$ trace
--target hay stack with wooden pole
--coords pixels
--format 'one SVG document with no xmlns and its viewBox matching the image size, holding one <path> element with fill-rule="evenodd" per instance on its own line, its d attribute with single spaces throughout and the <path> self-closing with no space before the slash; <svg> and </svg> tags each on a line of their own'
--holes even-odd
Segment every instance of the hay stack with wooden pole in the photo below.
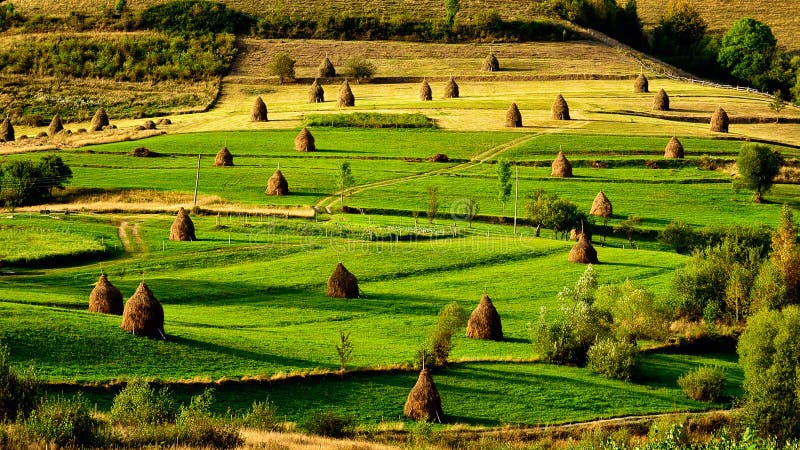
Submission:
<svg viewBox="0 0 800 450">
<path fill-rule="evenodd" d="M 605 244 L 607 231 L 606 230 L 607 221 L 613 216 L 613 208 L 611 203 L 607 196 L 601 191 L 599 191 L 594 200 L 589 214 L 603 219 L 603 245 Z"/>
<path fill-rule="evenodd" d="M 324 103 L 324 90 L 316 78 L 315 79 L 311 86 L 310 86 L 308 94 L 309 98 L 309 103 Z"/>
<path fill-rule="evenodd" d="M 196 239 L 194 225 L 187 211 L 182 206 L 176 216 L 170 229 L 169 240 L 176 241 L 195 241 Z"/>
<path fill-rule="evenodd" d="M 665 148 L 664 158 L 673 158 L 684 159 L 684 149 L 680 141 L 674 136 L 669 140 L 669 141 Z"/>
<path fill-rule="evenodd" d="M 459 98 L 460 94 L 458 85 L 455 80 L 451 75 L 445 87 L 444 92 L 444 98 Z"/>
<path fill-rule="evenodd" d="M 284 196 L 289 194 L 288 182 L 279 168 L 273 174 L 268 180 L 266 192 L 267 195 L 280 196 Z"/>
<path fill-rule="evenodd" d="M 221 167 L 232 166 L 234 165 L 233 160 L 233 156 L 230 152 L 226 146 L 219 151 L 215 157 L 214 166 Z"/>
<path fill-rule="evenodd" d="M 649 93 L 649 84 L 648 80 L 644 74 L 640 73 L 638 77 L 635 79 L 634 86 L 634 93 Z"/>
<path fill-rule="evenodd" d="M 294 146 L 295 150 L 305 152 L 312 152 L 316 151 L 315 140 L 313 136 L 305 126 L 297 135 L 294 141 Z"/>
<path fill-rule="evenodd" d="M 432 101 L 432 91 L 430 86 L 428 82 L 424 79 L 420 84 L 419 91 L 419 101 Z"/>
<path fill-rule="evenodd" d="M 158 339 L 167 339 L 164 330 L 164 314 L 163 307 L 143 280 L 133 295 L 129 299 L 124 306 L 123 317 L 121 328 L 136 335 L 140 335 Z"/>
<path fill-rule="evenodd" d="M 670 101 L 669 97 L 663 88 L 655 95 L 653 105 L 653 110 L 660 111 L 670 111 Z"/>
<path fill-rule="evenodd" d="M 110 125 L 109 118 L 107 113 L 105 109 L 101 107 L 96 112 L 93 117 L 91 121 L 90 127 L 90 131 L 94 132 L 97 131 L 102 131 L 105 127 Z"/>
<path fill-rule="evenodd" d="M 15 133 L 13 125 L 12 125 L 10 120 L 7 116 L 0 124 L 0 141 L 5 142 L 10 142 L 15 140 Z"/>
<path fill-rule="evenodd" d="M 729 122 L 729 118 L 726 112 L 722 107 L 718 107 L 712 116 L 710 122 L 710 130 L 716 132 L 728 133 Z"/>
<path fill-rule="evenodd" d="M 255 100 L 253 105 L 251 111 L 250 121 L 259 122 L 264 122 L 268 121 L 268 111 L 267 106 L 260 95 Z"/>
<path fill-rule="evenodd" d="M 551 176 L 558 177 L 573 177 L 571 164 L 564 155 L 563 151 L 559 151 L 558 155 L 551 165 Z"/>
<path fill-rule="evenodd" d="M 336 72 L 335 68 L 327 55 L 322 61 L 318 69 L 318 78 L 328 78 L 336 76 Z"/>
<path fill-rule="evenodd" d="M 327 289 L 326 294 L 328 297 L 339 298 L 346 298 L 350 299 L 359 297 L 359 292 L 358 280 L 352 273 L 347 270 L 343 264 L 339 262 L 327 282 Z"/>
<path fill-rule="evenodd" d="M 599 263 L 596 250 L 592 245 L 589 237 L 585 234 L 581 233 L 576 243 L 572 248 L 569 254 L 569 261 L 573 263 L 592 264 L 597 264 Z"/>
<path fill-rule="evenodd" d="M 466 330 L 466 336 L 475 339 L 502 341 L 503 337 L 502 325 L 500 317 L 489 296 L 484 294 L 478 306 L 472 313 L 469 318 Z"/>
<path fill-rule="evenodd" d="M 500 67 L 499 62 L 494 53 L 490 53 L 484 60 L 482 66 L 482 71 L 493 72 L 500 71 Z"/>
<path fill-rule="evenodd" d="M 341 85 L 337 99 L 337 107 L 353 107 L 355 103 L 355 98 L 352 91 L 347 79 L 345 79 L 342 85 Z"/>
<path fill-rule="evenodd" d="M 506 114 L 505 125 L 507 127 L 522 127 L 522 117 L 518 107 L 514 101 L 512 103 Z"/>
<path fill-rule="evenodd" d="M 552 106 L 551 111 L 551 120 L 570 120 L 569 108 L 567 103 L 562 95 L 558 94 Z"/>
<path fill-rule="evenodd" d="M 93 312 L 117 315 L 122 315 L 124 307 L 121 291 L 108 281 L 106 274 L 101 274 L 98 281 L 89 296 L 89 306 L 88 311 Z"/>
<path fill-rule="evenodd" d="M 415 420 L 423 420 L 440 423 L 444 420 L 444 415 L 441 404 L 441 399 L 434 383 L 428 369 L 423 368 L 416 383 L 410 392 L 404 407 L 404 415 Z"/>
<path fill-rule="evenodd" d="M 63 123 L 59 113 L 56 113 L 53 117 L 48 127 L 47 134 L 51 137 L 53 137 L 64 129 Z"/>
</svg>

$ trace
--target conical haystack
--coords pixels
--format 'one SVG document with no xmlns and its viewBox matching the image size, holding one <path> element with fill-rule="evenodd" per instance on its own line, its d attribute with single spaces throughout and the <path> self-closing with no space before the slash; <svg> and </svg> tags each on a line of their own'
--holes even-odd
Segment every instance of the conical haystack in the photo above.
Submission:
<svg viewBox="0 0 800 450">
<path fill-rule="evenodd" d="M 94 132 L 97 131 L 102 131 L 105 127 L 110 125 L 109 120 L 107 113 L 105 109 L 101 107 L 97 110 L 92 119 L 89 130 Z"/>
<path fill-rule="evenodd" d="M 590 212 L 591 215 L 605 218 L 607 219 L 612 217 L 613 213 L 613 209 L 612 205 L 610 201 L 604 193 L 601 190 L 596 196 L 593 202 Z"/>
<path fill-rule="evenodd" d="M 318 69 L 318 77 L 320 78 L 333 77 L 337 74 L 335 68 L 328 57 L 326 56 L 321 63 Z"/>
<path fill-rule="evenodd" d="M 716 132 L 728 133 L 729 122 L 729 118 L 726 112 L 722 107 L 718 107 L 712 116 L 710 122 L 710 130 Z"/>
<path fill-rule="evenodd" d="M 164 313 L 163 308 L 145 282 L 141 282 L 134 294 L 129 299 L 124 306 L 123 317 L 121 328 L 136 335 L 141 335 L 159 339 L 166 339 L 164 331 Z"/>
<path fill-rule="evenodd" d="M 194 241 L 196 240 L 194 224 L 193 223 L 185 209 L 181 207 L 176 216 L 170 229 L 169 240 L 176 241 Z"/>
<path fill-rule="evenodd" d="M 123 298 L 120 290 L 111 284 L 108 280 L 106 274 L 101 274 L 100 278 L 91 292 L 89 298 L 89 311 L 94 312 L 117 315 L 122 315 L 123 311 Z"/>
<path fill-rule="evenodd" d="M 454 78 L 451 76 L 448 81 L 445 87 L 444 92 L 444 98 L 459 98 L 460 94 L 459 91 L 459 87 Z"/>
<path fill-rule="evenodd" d="M 259 121 L 263 122 L 268 121 L 268 112 L 267 107 L 262 98 L 259 95 L 255 100 L 251 111 L 250 121 Z"/>
<path fill-rule="evenodd" d="M 561 94 L 558 94 L 552 106 L 551 111 L 551 120 L 570 120 L 569 108 L 564 98 Z"/>
<path fill-rule="evenodd" d="M 424 78 L 420 85 L 419 90 L 419 97 L 420 101 L 432 101 L 432 91 L 430 85 Z"/>
<path fill-rule="evenodd" d="M 309 103 L 324 103 L 324 90 L 316 78 L 308 90 Z"/>
<path fill-rule="evenodd" d="M 500 70 L 499 62 L 494 53 L 490 53 L 484 60 L 482 66 L 482 71 L 494 72 Z"/>
<path fill-rule="evenodd" d="M 228 148 L 225 146 L 218 152 L 215 158 L 214 162 L 214 166 L 220 167 L 227 166 L 234 166 L 233 157 Z"/>
<path fill-rule="evenodd" d="M 681 143 L 677 138 L 673 136 L 670 140 L 665 148 L 664 157 L 667 158 L 684 158 L 684 149 Z"/>
<path fill-rule="evenodd" d="M 48 127 L 47 133 L 50 137 L 54 136 L 64 129 L 62 120 L 60 114 L 56 113 L 52 119 Z"/>
<path fill-rule="evenodd" d="M 308 152 L 312 152 L 316 151 L 315 140 L 312 134 L 304 127 L 299 133 L 296 137 L 294 141 L 294 146 L 295 150 L 299 151 Z"/>
<path fill-rule="evenodd" d="M 466 336 L 472 338 L 477 339 L 501 341 L 503 338 L 502 326 L 500 317 L 491 300 L 488 295 L 484 294 L 478 306 L 471 314 L 466 329 Z"/>
<path fill-rule="evenodd" d="M 522 117 L 520 112 L 516 104 L 517 103 L 512 103 L 506 114 L 505 127 L 522 127 Z"/>
<path fill-rule="evenodd" d="M 274 172 L 274 174 L 269 178 L 266 193 L 268 195 L 281 196 L 288 195 L 289 191 L 288 182 L 279 169 Z"/>
<path fill-rule="evenodd" d="M 662 111 L 670 111 L 670 102 L 669 97 L 663 88 L 654 96 L 653 110 Z"/>
<path fill-rule="evenodd" d="M 569 261 L 573 263 L 594 264 L 598 264 L 597 252 L 592 245 L 588 237 L 584 234 L 580 234 L 578 240 L 569 253 Z"/>
<path fill-rule="evenodd" d="M 326 294 L 328 297 L 339 298 L 359 298 L 359 290 L 358 281 L 356 277 L 344 267 L 343 263 L 338 263 L 336 267 L 327 282 L 327 289 Z"/>
<path fill-rule="evenodd" d="M 552 166 L 551 176 L 558 177 L 572 177 L 572 167 L 570 163 L 564 155 L 563 151 L 559 151 L 559 152 L 556 158 L 553 162 L 551 168 Z"/>
<path fill-rule="evenodd" d="M 644 74 L 640 73 L 638 77 L 635 79 L 634 86 L 634 93 L 649 93 L 649 84 L 648 80 Z"/>
<path fill-rule="evenodd" d="M 424 420 L 441 423 L 444 418 L 440 397 L 427 368 L 421 370 L 418 380 L 410 392 L 404 407 L 404 415 L 415 420 Z"/>
<path fill-rule="evenodd" d="M 15 134 L 13 126 L 11 123 L 9 118 L 7 116 L 0 125 L 0 141 L 5 142 L 10 142 L 15 140 Z"/>
<path fill-rule="evenodd" d="M 337 107 L 353 107 L 355 102 L 354 96 L 348 81 L 346 79 L 341 86 L 339 92 L 337 99 Z"/>
</svg>

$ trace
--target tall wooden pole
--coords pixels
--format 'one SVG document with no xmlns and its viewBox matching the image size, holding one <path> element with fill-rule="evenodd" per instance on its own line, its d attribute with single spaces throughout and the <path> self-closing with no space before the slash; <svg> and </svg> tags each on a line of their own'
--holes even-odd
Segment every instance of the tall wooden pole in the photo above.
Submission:
<svg viewBox="0 0 800 450">
<path fill-rule="evenodd" d="M 201 156 L 202 155 L 198 154 L 197 168 L 196 172 L 196 176 L 194 194 L 194 205 L 196 208 L 197 204 L 197 199 L 199 182 L 200 168 Z"/>
<path fill-rule="evenodd" d="M 518 166 L 515 166 L 515 192 L 514 215 L 514 223 L 513 227 L 514 232 L 514 236 L 516 236 L 517 232 L 517 225 L 518 191 Z"/>
</svg>

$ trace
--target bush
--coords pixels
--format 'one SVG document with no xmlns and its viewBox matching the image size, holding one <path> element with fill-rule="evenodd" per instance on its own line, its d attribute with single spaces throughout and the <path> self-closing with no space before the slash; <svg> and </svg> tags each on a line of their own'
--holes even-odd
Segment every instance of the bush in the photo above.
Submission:
<svg viewBox="0 0 800 450">
<path fill-rule="evenodd" d="M 308 433 L 330 437 L 344 437 L 352 435 L 355 424 L 355 419 L 351 416 L 340 415 L 332 411 L 314 412 L 304 423 L 304 428 Z"/>
<path fill-rule="evenodd" d="M 263 402 L 254 401 L 251 410 L 245 414 L 242 420 L 243 426 L 260 430 L 271 431 L 279 430 L 282 428 L 281 423 L 276 416 L 277 408 L 268 399 Z"/>
<path fill-rule="evenodd" d="M 625 341 L 607 338 L 599 341 L 590 347 L 587 353 L 587 368 L 591 371 L 609 378 L 629 381 L 632 377 L 639 361 L 639 351 L 636 344 Z"/>
<path fill-rule="evenodd" d="M 725 381 L 725 376 L 723 371 L 720 367 L 703 366 L 685 374 L 678 379 L 678 383 L 686 395 L 693 400 L 701 401 L 716 402 L 721 396 Z"/>
<path fill-rule="evenodd" d="M 422 359 L 425 358 L 425 366 L 444 367 L 447 363 L 449 354 L 452 349 L 452 337 L 457 331 L 465 326 L 468 318 L 467 314 L 457 302 L 452 302 L 444 306 L 439 314 L 436 326 L 429 335 L 427 344 L 420 349 L 417 354 L 415 360 L 418 365 L 422 365 Z"/>
<path fill-rule="evenodd" d="M 436 128 L 434 120 L 420 113 L 405 113 L 401 114 L 383 113 L 349 113 L 347 114 L 310 114 L 306 115 L 306 126 L 313 126 L 342 127 L 365 128 Z"/>
<path fill-rule="evenodd" d="M 679 219 L 675 219 L 671 223 L 667 225 L 658 238 L 660 242 L 673 248 L 678 253 L 682 254 L 687 252 L 693 248 L 697 238 L 693 229 L 685 222 Z"/>
<path fill-rule="evenodd" d="M 212 416 L 211 411 L 211 405 L 213 401 L 213 388 L 208 388 L 201 394 L 192 397 L 188 406 L 181 406 L 177 421 L 178 435 L 185 444 L 222 449 L 234 448 L 243 443 L 238 426 Z"/>
<path fill-rule="evenodd" d="M 670 307 L 662 300 L 656 297 L 652 291 L 637 286 L 627 279 L 623 284 L 606 285 L 599 288 L 596 294 L 595 307 L 609 313 L 613 319 L 612 330 L 617 339 L 632 342 L 640 339 L 665 340 L 669 333 L 669 324 L 672 314 Z"/>
<path fill-rule="evenodd" d="M 41 386 L 34 373 L 32 368 L 24 371 L 19 371 L 10 365 L 10 353 L 6 345 L 0 344 L 0 429 L 2 429 L 2 423 L 20 418 L 26 418 L 35 407 L 41 395 Z"/>
<path fill-rule="evenodd" d="M 180 0 L 152 6 L 141 12 L 141 23 L 143 27 L 179 34 L 200 35 L 211 33 L 242 33 L 247 34 L 255 23 L 255 19 L 247 14 L 227 8 L 225 4 L 200 0 Z"/>
<path fill-rule="evenodd" d="M 345 63 L 345 72 L 347 76 L 355 79 L 358 81 L 371 79 L 377 70 L 374 64 L 362 56 L 355 56 L 348 59 Z"/>
<path fill-rule="evenodd" d="M 60 447 L 89 447 L 102 445 L 102 438 L 100 432 L 100 422 L 93 418 L 86 401 L 80 393 L 70 399 L 59 396 L 52 398 L 48 398 L 37 406 L 25 423 L 26 430 L 32 437 L 53 443 Z"/>
<path fill-rule="evenodd" d="M 150 387 L 147 382 L 140 380 L 131 382 L 115 396 L 109 415 L 110 421 L 115 424 L 134 426 L 163 424 L 173 421 L 175 417 L 175 406 L 170 396 L 168 389 L 157 390 Z"/>
<path fill-rule="evenodd" d="M 270 75 L 277 76 L 281 85 L 285 82 L 295 80 L 295 66 L 296 62 L 289 54 L 282 52 L 274 55 L 267 68 Z"/>
</svg>

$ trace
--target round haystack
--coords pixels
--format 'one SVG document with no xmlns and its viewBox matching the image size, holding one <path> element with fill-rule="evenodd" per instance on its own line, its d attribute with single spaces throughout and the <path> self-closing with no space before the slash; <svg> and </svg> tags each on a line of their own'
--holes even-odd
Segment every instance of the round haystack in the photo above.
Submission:
<svg viewBox="0 0 800 450">
<path fill-rule="evenodd" d="M 129 152 L 127 156 L 138 157 L 156 157 L 161 156 L 159 153 L 152 151 L 145 147 L 137 147 Z"/>
<path fill-rule="evenodd" d="M 424 78 L 420 85 L 419 90 L 419 97 L 420 101 L 432 101 L 432 91 L 430 85 Z"/>
<path fill-rule="evenodd" d="M 569 236 L 569 240 L 576 241 L 578 241 L 581 236 L 585 235 L 587 239 L 591 241 L 592 237 L 592 236 L 591 232 L 587 229 L 583 229 L 571 228 Z"/>
<path fill-rule="evenodd" d="M 250 121 L 264 122 L 268 121 L 268 112 L 267 107 L 262 98 L 259 95 L 255 100 L 251 112 Z"/>
<path fill-rule="evenodd" d="M 592 245 L 590 239 L 584 234 L 580 234 L 577 243 L 572 248 L 569 254 L 569 261 L 573 263 L 592 264 L 597 264 L 599 263 L 596 250 Z"/>
<path fill-rule="evenodd" d="M 346 79 L 343 83 L 340 88 L 337 100 L 337 107 L 354 107 L 355 99 L 351 89 L 348 81 Z"/>
<path fill-rule="evenodd" d="M 109 120 L 107 113 L 105 109 L 101 107 L 96 112 L 93 117 L 91 121 L 90 127 L 90 131 L 96 132 L 97 131 L 102 131 L 106 126 L 110 125 Z"/>
<path fill-rule="evenodd" d="M 503 338 L 502 326 L 500 317 L 491 300 L 488 295 L 484 294 L 477 308 L 471 313 L 466 330 L 466 336 L 472 338 L 477 339 L 501 341 Z"/>
<path fill-rule="evenodd" d="M 229 166 L 234 166 L 233 160 L 233 156 L 230 152 L 228 148 L 225 146 L 218 152 L 215 158 L 214 162 L 214 166 L 220 167 Z"/>
<path fill-rule="evenodd" d="M 572 177 L 572 167 L 570 163 L 564 155 L 563 151 L 559 151 L 559 152 L 556 158 L 553 162 L 551 168 L 552 166 L 551 176 L 558 177 Z"/>
<path fill-rule="evenodd" d="M 710 130 L 716 132 L 728 133 L 729 122 L 729 118 L 726 112 L 722 107 L 718 107 L 712 116 L 710 122 Z"/>
<path fill-rule="evenodd" d="M 274 172 L 274 174 L 269 178 L 266 193 L 268 195 L 281 196 L 288 195 L 289 191 L 288 182 L 279 169 Z"/>
<path fill-rule="evenodd" d="M 484 60 L 482 66 L 482 71 L 494 72 L 500 70 L 499 62 L 494 53 L 490 53 Z"/>
<path fill-rule="evenodd" d="M 649 84 L 648 80 L 644 74 L 640 73 L 638 77 L 635 79 L 634 86 L 634 93 L 649 93 Z"/>
<path fill-rule="evenodd" d="M 558 94 L 552 106 L 551 113 L 551 120 L 570 120 L 569 108 L 564 98 L 561 94 Z"/>
<path fill-rule="evenodd" d="M 335 68 L 328 57 L 326 56 L 321 63 L 318 69 L 318 78 L 334 77 L 336 74 Z"/>
<path fill-rule="evenodd" d="M 15 140 L 15 135 L 13 126 L 10 120 L 7 116 L 0 125 L 0 141 L 5 142 L 10 142 Z"/>
<path fill-rule="evenodd" d="M 448 81 L 445 87 L 444 92 L 444 98 L 459 98 L 460 94 L 458 85 L 452 76 L 451 76 Z"/>
<path fill-rule="evenodd" d="M 141 282 L 134 294 L 129 298 L 124 307 L 122 324 L 121 328 L 136 335 L 140 335 L 160 339 L 166 339 L 164 331 L 164 313 L 163 308 L 145 282 Z"/>
<path fill-rule="evenodd" d="M 421 370 L 418 380 L 410 392 L 404 407 L 404 415 L 415 420 L 424 420 L 441 423 L 444 419 L 444 415 L 441 404 L 441 399 L 430 375 L 429 370 L 426 368 Z"/>
<path fill-rule="evenodd" d="M 108 281 L 106 274 L 101 274 L 98 281 L 89 296 L 89 311 L 107 314 L 119 315 L 123 315 L 123 298 L 120 290 Z"/>
<path fill-rule="evenodd" d="M 305 152 L 312 152 L 316 151 L 315 140 L 312 134 L 304 127 L 295 138 L 294 143 L 295 150 Z"/>
<path fill-rule="evenodd" d="M 157 129 L 156 123 L 154 121 L 150 120 L 148 120 L 143 125 L 146 130 L 153 130 Z"/>
<path fill-rule="evenodd" d="M 324 103 L 324 90 L 316 78 L 310 87 L 308 93 L 309 99 L 308 103 Z"/>
<path fill-rule="evenodd" d="M 434 162 L 447 162 L 449 161 L 449 157 L 445 154 L 438 153 L 426 158 L 427 161 Z"/>
<path fill-rule="evenodd" d="M 158 125 L 171 125 L 172 123 L 172 121 L 168 118 L 160 118 L 157 122 Z"/>
<path fill-rule="evenodd" d="M 358 281 L 356 277 L 344 267 L 344 266 L 340 261 L 337 265 L 327 282 L 327 289 L 326 294 L 328 297 L 339 298 L 359 298 L 359 290 Z"/>
<path fill-rule="evenodd" d="M 517 103 L 512 103 L 510 107 L 507 111 L 506 116 L 505 127 L 522 127 L 522 117 L 520 112 L 516 104 Z"/>
<path fill-rule="evenodd" d="M 605 218 L 607 219 L 612 217 L 613 213 L 613 209 L 612 205 L 610 201 L 604 193 L 601 190 L 596 196 L 593 202 L 590 212 L 591 215 Z"/>
<path fill-rule="evenodd" d="M 659 90 L 659 91 L 654 98 L 653 110 L 662 111 L 669 111 L 670 107 L 669 97 L 663 88 Z"/>
<path fill-rule="evenodd" d="M 684 158 L 684 149 L 681 143 L 677 138 L 673 136 L 670 140 L 665 148 L 664 157 L 667 158 Z"/>
<path fill-rule="evenodd" d="M 196 241 L 195 231 L 193 223 L 185 209 L 181 207 L 170 229 L 169 240 L 176 241 Z"/>
<path fill-rule="evenodd" d="M 62 120 L 59 113 L 56 113 L 53 117 L 48 127 L 47 134 L 52 137 L 64 129 Z"/>
</svg>

